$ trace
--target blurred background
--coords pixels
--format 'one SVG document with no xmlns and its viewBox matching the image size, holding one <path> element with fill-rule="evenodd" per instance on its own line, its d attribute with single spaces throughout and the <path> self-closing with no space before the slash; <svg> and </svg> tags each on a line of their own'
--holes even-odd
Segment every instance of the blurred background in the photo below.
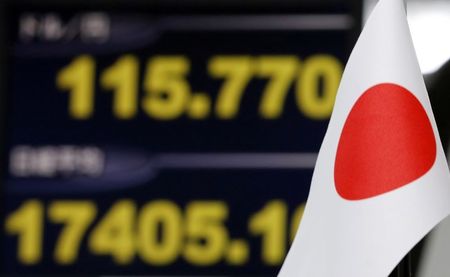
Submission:
<svg viewBox="0 0 450 277">
<path fill-rule="evenodd" d="M 122 0 L 31 1 L 19 0 L 0 3 L 0 26 L 1 194 L 2 227 L 0 261 L 0 275 L 161 276 L 276 276 L 301 219 L 317 154 L 326 129 L 343 69 L 366 18 L 377 1 L 324 0 L 270 1 L 152 1 Z M 408 0 L 408 18 L 419 62 L 426 81 L 444 147 L 447 151 L 450 132 L 450 65 L 446 64 L 450 57 L 450 1 Z M 450 222 L 445 222 L 413 250 L 413 270 L 422 277 L 449 275 Z"/>
</svg>

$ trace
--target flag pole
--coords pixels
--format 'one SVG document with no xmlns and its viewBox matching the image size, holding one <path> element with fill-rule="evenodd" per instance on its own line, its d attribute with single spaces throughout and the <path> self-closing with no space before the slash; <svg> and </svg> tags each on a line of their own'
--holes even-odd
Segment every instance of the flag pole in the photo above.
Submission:
<svg viewBox="0 0 450 277">
<path fill-rule="evenodd" d="M 409 277 L 412 277 L 412 257 L 411 252 L 407 254 L 407 273 Z"/>
<path fill-rule="evenodd" d="M 410 251 L 397 266 L 394 270 L 389 276 L 390 277 L 413 277 L 412 266 L 412 251 Z"/>
<path fill-rule="evenodd" d="M 405 257 L 397 266 L 389 276 L 390 277 L 413 277 L 412 272 L 411 255 L 409 252 Z"/>
</svg>

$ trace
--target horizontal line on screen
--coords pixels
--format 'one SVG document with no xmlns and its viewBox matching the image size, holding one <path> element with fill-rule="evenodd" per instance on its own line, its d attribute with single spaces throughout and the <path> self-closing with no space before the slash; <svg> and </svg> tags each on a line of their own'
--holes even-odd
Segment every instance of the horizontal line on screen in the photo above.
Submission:
<svg viewBox="0 0 450 277">
<path fill-rule="evenodd" d="M 237 30 L 241 31 L 268 30 L 346 30 L 352 28 L 354 24 L 354 20 L 350 15 L 344 14 L 309 14 L 307 15 L 228 15 L 206 16 L 167 16 L 160 20 L 159 24 L 161 29 L 183 30 Z"/>
<path fill-rule="evenodd" d="M 160 154 L 155 157 L 155 161 L 158 168 L 179 168 L 194 169 L 196 168 L 221 169 L 227 168 L 238 169 L 310 169 L 314 168 L 317 157 L 317 153 L 225 153 L 206 153 L 169 153 L 165 154 Z"/>
</svg>

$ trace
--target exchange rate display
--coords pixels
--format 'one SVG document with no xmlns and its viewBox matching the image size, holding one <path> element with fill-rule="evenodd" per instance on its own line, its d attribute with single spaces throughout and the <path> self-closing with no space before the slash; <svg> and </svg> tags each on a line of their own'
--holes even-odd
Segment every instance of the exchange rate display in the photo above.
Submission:
<svg viewBox="0 0 450 277">
<path fill-rule="evenodd" d="M 203 4 L 180 7 L 142 5 L 106 6 L 57 4 L 27 5 L 11 4 L 7 6 L 8 50 L 4 153 L 2 253 L 0 271 L 4 274 L 35 274 L 194 275 L 274 275 L 281 265 L 301 219 L 317 154 L 331 114 L 343 67 L 360 24 L 355 4 L 335 2 L 318 6 L 306 4 L 291 8 L 251 7 L 220 8 Z"/>
</svg>

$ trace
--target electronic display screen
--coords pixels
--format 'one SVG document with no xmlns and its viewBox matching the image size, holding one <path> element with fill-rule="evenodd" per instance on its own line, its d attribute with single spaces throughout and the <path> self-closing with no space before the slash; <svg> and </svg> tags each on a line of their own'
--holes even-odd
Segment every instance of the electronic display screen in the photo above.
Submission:
<svg viewBox="0 0 450 277">
<path fill-rule="evenodd" d="M 224 11 L 192 6 L 177 11 L 111 7 L 82 8 L 78 7 L 9 5 L 7 12 L 8 33 L 5 150 L 2 186 L 4 207 L 0 274 L 161 275 L 259 275 L 274 276 L 282 263 L 301 218 L 317 153 L 326 130 L 342 72 L 360 23 L 353 4 L 347 2 L 313 9 L 279 10 Z"/>
</svg>

